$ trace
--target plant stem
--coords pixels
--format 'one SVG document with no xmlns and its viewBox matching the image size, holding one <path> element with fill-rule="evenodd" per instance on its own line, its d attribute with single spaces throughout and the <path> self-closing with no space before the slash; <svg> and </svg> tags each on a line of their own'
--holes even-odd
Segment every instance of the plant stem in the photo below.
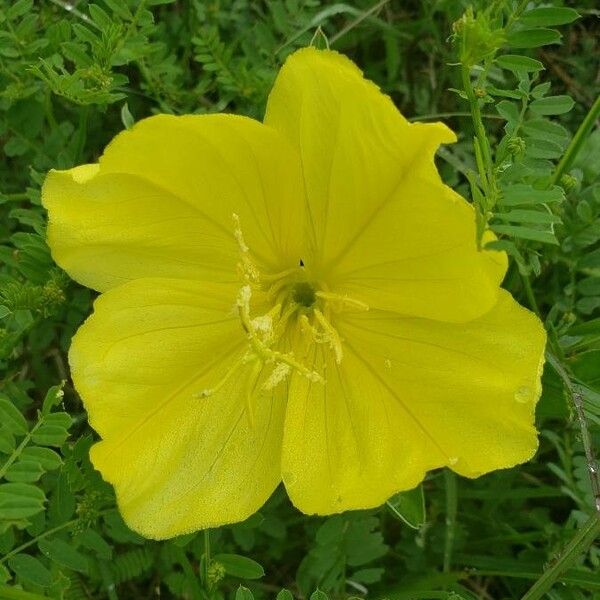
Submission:
<svg viewBox="0 0 600 600">
<path fill-rule="evenodd" d="M 581 392 L 573 382 L 568 372 L 561 362 L 551 353 L 547 351 L 546 356 L 548 361 L 562 380 L 565 388 L 575 409 L 577 416 L 591 485 L 592 493 L 594 497 L 595 508 L 600 518 L 600 479 L 598 471 L 598 466 L 595 459 L 592 441 L 587 425 L 583 408 L 583 400 Z"/>
<path fill-rule="evenodd" d="M 204 567 L 203 571 L 204 586 L 208 597 L 210 598 L 209 570 L 211 559 L 210 536 L 210 529 L 205 529 L 203 533 L 204 535 Z"/>
<path fill-rule="evenodd" d="M 569 542 L 560 556 L 542 575 L 523 597 L 521 600 L 539 600 L 544 597 L 561 575 L 574 564 L 574 563 L 591 545 L 600 533 L 600 516 L 595 512 L 578 531 L 574 538 Z"/>
<path fill-rule="evenodd" d="M 21 454 L 23 450 L 27 445 L 31 439 L 33 434 L 40 426 L 43 422 L 45 420 L 41 417 L 34 426 L 25 436 L 19 445 L 15 449 L 6 461 L 0 468 L 0 480 L 3 478 L 10 467 L 17 459 Z M 5 559 L 0 559 L 0 564 L 3 560 Z"/>
<path fill-rule="evenodd" d="M 64 529 L 68 528 L 72 526 L 79 521 L 79 517 L 44 532 L 14 549 L 10 552 L 0 559 L 0 564 L 4 563 L 17 554 L 35 544 L 40 540 Z"/>
<path fill-rule="evenodd" d="M 331 37 L 330 44 L 332 45 L 343 36 L 357 26 L 371 15 L 375 13 L 384 7 L 390 0 L 381 0 L 365 11 L 356 18 L 351 22 Z"/>
<path fill-rule="evenodd" d="M 457 480 L 454 472 L 447 468 L 444 472 L 446 495 L 446 526 L 443 561 L 443 571 L 446 573 L 450 572 L 452 561 L 452 557 L 455 535 L 457 507 L 458 503 L 457 490 Z"/>
<path fill-rule="evenodd" d="M 562 176 L 571 166 L 582 147 L 591 129 L 600 115 L 600 96 L 598 96 L 578 129 L 562 157 L 549 183 L 550 186 L 555 185 L 559 182 Z"/>
<path fill-rule="evenodd" d="M 416 116 L 408 119 L 411 122 L 417 122 L 427 120 L 444 118 L 457 117 L 472 117 L 472 113 L 464 111 L 457 111 L 455 112 L 448 112 L 434 113 Z M 502 116 L 492 114 L 482 113 L 481 116 L 483 118 L 495 120 L 503 120 Z"/>
</svg>

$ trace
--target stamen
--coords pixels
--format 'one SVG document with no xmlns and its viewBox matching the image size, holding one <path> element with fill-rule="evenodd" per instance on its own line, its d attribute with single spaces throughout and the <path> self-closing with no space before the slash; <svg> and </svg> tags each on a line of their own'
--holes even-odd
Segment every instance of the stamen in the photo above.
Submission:
<svg viewBox="0 0 600 600">
<path fill-rule="evenodd" d="M 320 291 L 316 291 L 315 294 L 317 297 L 327 301 L 336 302 L 343 306 L 353 309 L 364 311 L 369 311 L 369 306 L 363 302 L 349 297 L 345 295 L 338 294 Z"/>
<path fill-rule="evenodd" d="M 211 388 L 207 388 L 199 392 L 193 394 L 193 398 L 206 398 L 214 394 L 224 387 L 224 386 L 229 380 L 239 367 L 247 362 L 247 355 L 245 355 L 236 361 L 231 368 L 227 371 L 223 377 L 215 386 Z"/>
<path fill-rule="evenodd" d="M 264 390 L 270 390 L 274 388 L 281 382 L 290 374 L 291 370 L 290 366 L 283 363 L 279 363 L 273 370 L 268 378 L 263 385 Z"/>
<path fill-rule="evenodd" d="M 257 356 L 267 363 L 282 363 L 297 371 L 311 381 L 316 382 L 325 382 L 319 373 L 308 368 L 293 357 L 293 354 L 286 354 L 272 349 L 257 335 L 257 331 L 254 329 L 250 315 L 250 301 L 252 292 L 249 285 L 245 285 L 239 291 L 237 303 L 240 319 L 243 327 L 246 332 L 250 344 Z"/>
<path fill-rule="evenodd" d="M 246 412 L 250 428 L 254 428 L 254 413 L 252 403 L 253 396 L 258 378 L 259 378 L 263 368 L 262 362 L 256 361 L 248 380 L 245 396 Z"/>
<path fill-rule="evenodd" d="M 258 269 L 252 261 L 249 255 L 249 248 L 245 242 L 241 228 L 240 219 L 236 213 L 232 213 L 232 217 L 234 224 L 234 236 L 238 244 L 240 255 L 240 261 L 237 265 L 243 280 L 249 283 L 258 283 L 260 279 L 260 273 Z"/>
<path fill-rule="evenodd" d="M 336 362 L 341 363 L 343 356 L 343 352 L 341 340 L 336 330 L 326 318 L 320 310 L 316 309 L 315 308 L 314 313 L 316 319 L 324 330 L 328 337 L 328 341 L 334 353 Z"/>
</svg>

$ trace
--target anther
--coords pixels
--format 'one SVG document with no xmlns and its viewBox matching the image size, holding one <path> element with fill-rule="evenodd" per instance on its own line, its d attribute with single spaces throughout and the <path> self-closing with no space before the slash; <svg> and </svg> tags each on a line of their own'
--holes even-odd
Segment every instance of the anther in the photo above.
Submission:
<svg viewBox="0 0 600 600">
<path fill-rule="evenodd" d="M 345 307 L 352 309 L 364 311 L 368 311 L 369 307 L 366 303 L 349 297 L 345 295 L 338 294 L 320 291 L 316 291 L 315 294 L 317 297 L 327 301 L 338 303 L 340 306 Z"/>
</svg>

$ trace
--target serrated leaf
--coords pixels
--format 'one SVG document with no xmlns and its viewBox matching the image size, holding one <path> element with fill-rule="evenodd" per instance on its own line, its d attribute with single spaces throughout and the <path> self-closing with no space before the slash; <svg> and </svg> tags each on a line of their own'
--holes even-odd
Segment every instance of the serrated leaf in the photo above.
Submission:
<svg viewBox="0 0 600 600">
<path fill-rule="evenodd" d="M 567 113 L 574 107 L 574 101 L 570 96 L 564 95 L 558 95 L 556 96 L 550 96 L 534 100 L 529 106 L 530 109 L 537 114 L 542 115 L 557 115 Z"/>
<path fill-rule="evenodd" d="M 5 483 L 0 485 L 0 520 L 7 520 L 19 519 L 29 517 L 41 512 L 44 508 L 45 496 L 42 490 L 35 486 L 25 483 Z"/>
<path fill-rule="evenodd" d="M 388 500 L 386 504 L 393 515 L 414 529 L 418 529 L 423 526 L 426 520 L 424 495 L 423 486 L 419 485 L 414 489 L 398 493 Z"/>
<path fill-rule="evenodd" d="M 312 593 L 310 597 L 310 600 L 328 600 L 328 597 L 326 593 L 318 589 Z"/>
<path fill-rule="evenodd" d="M 278 593 L 276 597 L 276 600 L 294 600 L 294 598 L 291 592 L 285 588 L 282 588 Z"/>
<path fill-rule="evenodd" d="M 516 238 L 545 243 L 547 244 L 558 245 L 555 235 L 551 232 L 517 225 L 509 225 L 491 224 L 490 229 L 496 233 L 505 235 Z"/>
<path fill-rule="evenodd" d="M 28 431 L 27 421 L 21 413 L 6 396 L 2 395 L 0 397 L 0 421 L 5 429 L 16 435 L 25 435 Z"/>
<path fill-rule="evenodd" d="M 539 7 L 524 12 L 519 19 L 520 22 L 527 26 L 535 27 L 556 26 L 571 23 L 580 17 L 576 10 L 564 7 Z"/>
<path fill-rule="evenodd" d="M 552 44 L 557 44 L 561 42 L 562 36 L 558 31 L 551 29 L 541 28 L 537 28 L 510 32 L 507 37 L 507 46 L 517 48 L 534 48 Z"/>
<path fill-rule="evenodd" d="M 23 460 L 22 459 L 12 464 L 7 470 L 5 476 L 6 480 L 12 482 L 20 482 L 29 483 L 38 481 L 41 476 L 43 475 L 44 471 L 42 467 L 38 462 L 30 460 Z"/>
<path fill-rule="evenodd" d="M 50 571 L 36 558 L 27 554 L 17 554 L 9 559 L 8 564 L 15 574 L 24 582 L 43 587 L 49 587 L 52 583 L 52 577 Z"/>
<path fill-rule="evenodd" d="M 529 57 L 518 55 L 510 55 L 508 54 L 497 57 L 495 62 L 502 68 L 516 73 L 523 72 L 535 72 L 546 69 L 545 68 L 542 62 Z"/>
<path fill-rule="evenodd" d="M 516 184 L 502 188 L 502 196 L 499 204 L 506 206 L 514 206 L 540 204 L 547 204 L 564 200 L 564 192 L 560 187 L 554 186 L 548 190 L 539 190 L 534 188 L 530 185 L 524 184 Z"/>
<path fill-rule="evenodd" d="M 38 546 L 43 555 L 51 560 L 61 565 L 76 571 L 86 573 L 88 569 L 88 562 L 86 557 L 75 549 L 69 544 L 61 539 L 54 539 L 50 540 L 45 538 L 38 541 Z"/>
<path fill-rule="evenodd" d="M 59 467 L 62 463 L 61 457 L 54 451 L 48 448 L 43 447 L 29 446 L 24 449 L 21 454 L 21 458 L 32 460 L 38 462 L 45 471 L 53 470 Z"/>
<path fill-rule="evenodd" d="M 11 314 L 12 311 L 6 306 L 2 305 L 0 305 L 0 319 L 2 319 L 6 317 Z"/>
<path fill-rule="evenodd" d="M 263 567 L 255 561 L 249 558 L 235 554 L 218 554 L 213 557 L 213 560 L 223 565 L 227 574 L 233 576 L 245 579 L 258 579 L 264 576 L 265 573 Z"/>
</svg>

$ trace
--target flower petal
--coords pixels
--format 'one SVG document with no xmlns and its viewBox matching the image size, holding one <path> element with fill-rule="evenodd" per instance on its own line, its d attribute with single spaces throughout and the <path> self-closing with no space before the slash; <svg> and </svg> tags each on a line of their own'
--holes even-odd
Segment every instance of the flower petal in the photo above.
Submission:
<svg viewBox="0 0 600 600">
<path fill-rule="evenodd" d="M 106 149 L 98 164 L 85 165 L 66 171 L 50 171 L 41 196 L 49 214 L 48 240 L 56 262 L 82 284 L 103 291 L 130 279 L 158 276 L 219 281 L 234 281 L 239 250 L 234 235 L 233 212 L 239 215 L 245 241 L 264 268 L 283 269 L 298 265 L 302 240 L 302 224 L 305 200 L 297 153 L 277 132 L 251 119 L 229 115 L 174 116 L 160 115 L 140 121 L 130 130 L 119 134 Z"/>
<path fill-rule="evenodd" d="M 269 98 L 265 122 L 282 132 L 300 151 L 308 200 L 313 242 L 319 253 L 318 272 L 339 293 L 346 293 L 373 307 L 412 315 L 462 323 L 487 312 L 496 302 L 499 285 L 506 271 L 505 253 L 477 250 L 474 211 L 466 201 L 442 183 L 432 159 L 439 144 L 455 142 L 455 135 L 442 123 L 410 124 L 374 84 L 364 79 L 359 69 L 348 59 L 334 52 L 307 48 L 293 54 L 282 68 Z"/>
<path fill-rule="evenodd" d="M 509 467 L 531 458 L 537 447 L 537 434 L 534 424 L 534 409 L 541 390 L 540 380 L 545 338 L 543 326 L 535 316 L 516 303 L 508 293 L 502 290 L 497 304 L 489 313 L 466 324 L 441 323 L 419 318 L 407 319 L 380 311 L 348 314 L 336 324 L 344 343 L 344 356 L 339 366 L 330 358 L 325 362 L 327 383 L 322 388 L 297 377 L 292 381 L 285 426 L 282 465 L 283 478 L 293 503 L 303 512 L 323 514 L 378 506 L 397 491 L 413 488 L 431 468 L 445 465 L 470 478 L 496 469 Z"/>
<path fill-rule="evenodd" d="M 69 356 L 74 383 L 83 398 L 91 424 L 104 439 L 91 449 L 92 463 L 115 488 L 120 510 L 129 526 L 149 538 L 162 538 L 245 519 L 261 507 L 280 480 L 280 457 L 286 389 L 284 384 L 270 392 L 262 391 L 259 373 L 252 372 L 252 364 L 240 364 L 229 379 L 223 379 L 241 357 L 247 340 L 232 307 L 236 295 L 234 286 L 165 279 L 139 279 L 108 291 L 97 300 L 94 313 L 76 334 Z M 203 390 L 215 387 L 224 380 L 222 387 L 207 397 L 197 397 Z M 246 411 L 250 402 L 252 415 Z"/>
</svg>

